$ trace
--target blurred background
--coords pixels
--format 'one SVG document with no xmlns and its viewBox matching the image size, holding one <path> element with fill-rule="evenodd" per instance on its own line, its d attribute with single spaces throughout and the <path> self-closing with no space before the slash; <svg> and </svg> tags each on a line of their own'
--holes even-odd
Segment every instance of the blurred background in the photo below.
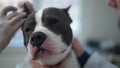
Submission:
<svg viewBox="0 0 120 68">
<path fill-rule="evenodd" d="M 120 30 L 118 26 L 118 18 L 115 10 L 107 6 L 107 1 L 105 0 L 27 0 L 29 1 L 33 4 L 35 9 L 38 10 L 42 8 L 48 7 L 52 7 L 65 8 L 69 6 L 70 5 L 72 5 L 70 9 L 69 13 L 73 21 L 73 22 L 71 25 L 74 35 L 74 37 L 78 38 L 81 43 L 81 44 L 85 50 L 89 52 L 90 53 L 94 53 L 92 52 L 96 51 L 99 53 L 108 60 L 117 65 L 120 65 L 117 63 L 120 63 L 119 58 L 114 60 L 113 59 L 119 56 L 120 52 Z M 22 33 L 20 28 L 19 30 L 9 44 L 9 45 L 0 55 L 0 67 L 3 68 L 14 68 L 19 62 L 23 60 L 23 59 L 26 55 L 26 50 L 23 43 L 23 38 Z M 0 0 L 0 9 L 4 8 L 6 6 L 10 5 L 17 6 L 17 3 L 22 0 Z"/>
</svg>

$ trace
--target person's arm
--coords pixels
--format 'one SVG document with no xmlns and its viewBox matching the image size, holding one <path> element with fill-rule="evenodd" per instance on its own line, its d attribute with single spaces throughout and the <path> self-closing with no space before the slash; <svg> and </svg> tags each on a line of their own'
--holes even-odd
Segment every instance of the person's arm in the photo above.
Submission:
<svg viewBox="0 0 120 68">
<path fill-rule="evenodd" d="M 86 63 L 90 56 L 91 55 L 87 53 L 82 47 L 79 42 L 76 38 L 74 38 L 72 43 L 73 47 L 74 52 L 75 50 L 76 56 L 79 58 L 77 58 L 79 63 L 82 68 L 83 68 L 83 67 Z"/>
<path fill-rule="evenodd" d="M 1 9 L 0 16 L 0 53 L 5 49 L 12 38 L 16 32 L 21 26 L 23 23 L 25 19 L 24 17 L 27 17 L 28 14 L 25 14 L 27 13 L 23 11 L 25 11 L 24 6 L 25 4 L 26 6 L 29 10 L 30 13 L 34 11 L 33 5 L 29 2 L 27 1 L 20 1 L 18 4 L 18 8 L 16 8 L 12 6 L 5 7 L 2 11 Z M 8 15 L 8 11 L 9 12 L 12 11 L 12 13 Z"/>
<path fill-rule="evenodd" d="M 84 51 L 79 42 L 77 39 L 74 39 L 73 42 L 73 48 L 78 58 L 78 61 L 81 66 L 81 68 L 117 68 L 117 67 L 106 60 L 98 54 L 97 53 L 93 53 L 92 55 L 89 54 L 85 51 Z"/>
<path fill-rule="evenodd" d="M 9 7 L 5 7 L 2 11 L 1 9 L 0 16 L 0 52 L 1 52 L 5 49 L 3 48 L 7 48 L 6 47 L 10 41 L 11 39 L 14 35 L 16 31 L 20 28 L 23 23 L 24 19 L 22 18 L 26 16 L 26 13 L 23 12 L 19 13 L 15 11 L 18 9 L 12 6 L 7 6 Z M 9 12 L 12 11 L 12 13 L 8 14 L 8 12 Z"/>
</svg>

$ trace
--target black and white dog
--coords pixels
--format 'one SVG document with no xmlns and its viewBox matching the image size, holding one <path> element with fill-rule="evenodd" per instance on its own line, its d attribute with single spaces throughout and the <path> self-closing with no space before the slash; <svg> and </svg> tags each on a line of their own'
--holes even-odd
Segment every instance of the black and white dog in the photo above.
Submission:
<svg viewBox="0 0 120 68">
<path fill-rule="evenodd" d="M 73 34 L 72 36 L 72 31 L 70 27 L 70 25 L 72 21 L 68 13 L 69 7 L 64 9 L 57 8 L 51 7 L 50 8 L 46 8 L 42 10 L 40 10 L 36 12 L 29 13 L 27 18 L 25 22 L 22 27 L 22 29 L 24 37 L 24 42 L 26 49 L 27 47 L 28 52 L 27 59 L 24 63 L 21 68 L 31 68 L 29 61 L 31 59 L 35 60 L 37 62 L 42 65 L 55 65 L 59 63 L 69 54 L 70 54 L 69 58 L 67 59 L 66 66 L 64 67 L 69 68 L 80 68 L 78 63 L 77 62 L 76 57 L 73 51 L 72 50 L 72 45 L 71 45 Z M 30 10 L 25 11 L 27 12 Z"/>
</svg>

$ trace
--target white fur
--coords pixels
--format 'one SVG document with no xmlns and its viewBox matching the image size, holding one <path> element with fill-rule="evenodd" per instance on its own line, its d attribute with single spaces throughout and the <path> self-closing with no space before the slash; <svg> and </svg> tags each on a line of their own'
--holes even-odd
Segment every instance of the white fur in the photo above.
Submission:
<svg viewBox="0 0 120 68">
<path fill-rule="evenodd" d="M 66 63 L 65 68 L 82 68 L 79 66 L 81 65 L 77 63 L 76 57 L 74 52 L 72 51 L 70 55 L 67 59 Z M 24 62 L 20 64 L 17 65 L 16 68 L 32 68 L 30 63 L 29 62 L 28 56 L 27 56 Z"/>
</svg>

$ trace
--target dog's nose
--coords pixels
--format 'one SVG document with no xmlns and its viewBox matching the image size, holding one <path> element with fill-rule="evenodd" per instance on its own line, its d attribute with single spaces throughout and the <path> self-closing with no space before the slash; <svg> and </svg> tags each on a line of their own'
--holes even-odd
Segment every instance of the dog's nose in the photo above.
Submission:
<svg viewBox="0 0 120 68">
<path fill-rule="evenodd" d="M 32 34 L 31 39 L 30 41 L 33 47 L 35 46 L 40 47 L 45 40 L 46 40 L 47 36 L 42 32 L 36 32 Z"/>
</svg>

